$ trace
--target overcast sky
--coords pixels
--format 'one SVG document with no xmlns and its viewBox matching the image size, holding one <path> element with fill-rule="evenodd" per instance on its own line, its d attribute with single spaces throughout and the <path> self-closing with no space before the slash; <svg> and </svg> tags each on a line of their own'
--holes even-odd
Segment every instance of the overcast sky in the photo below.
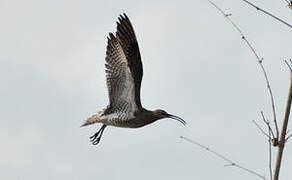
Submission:
<svg viewBox="0 0 292 180">
<path fill-rule="evenodd" d="M 252 169 L 268 177 L 268 151 L 267 140 L 258 130 L 251 120 L 256 120 L 261 124 L 260 110 L 264 111 L 268 119 L 272 118 L 269 98 L 262 74 L 254 56 L 239 35 L 217 10 L 205 0 L 175 1 L 146 1 L 142 2 L 126 0 L 122 1 L 104 0 L 0 0 L 0 80 L 1 84 L 0 93 L 0 179 L 11 180 L 68 179 L 72 180 L 89 179 L 121 179 L 134 180 L 165 179 L 170 180 L 185 179 L 211 180 L 209 179 L 241 180 L 258 178 L 234 167 L 223 167 L 226 163 L 209 153 L 179 138 L 181 134 L 210 147 L 244 166 Z M 108 102 L 107 91 L 105 83 L 104 63 L 107 33 L 115 32 L 117 18 L 122 12 L 126 12 L 134 27 L 138 39 L 144 67 L 141 98 L 144 107 L 151 110 L 160 108 L 185 119 L 188 124 L 186 128 L 176 121 L 165 119 L 139 129 L 130 129 L 110 127 L 105 130 L 102 140 L 98 146 L 91 145 L 88 138 L 101 126 L 97 124 L 88 127 L 80 128 L 81 124 L 94 113 L 104 108 Z M 240 27 L 264 61 L 271 83 L 275 97 L 278 120 L 282 120 L 289 82 L 289 73 L 283 59 L 291 58 L 291 43 L 292 29 L 262 14 L 241 1 L 231 1 L 213 0 L 228 13 L 232 13 L 231 17 Z M 272 1 L 253 0 L 257 4 L 291 23 L 292 12 L 286 5 L 284 0 Z M 292 157 L 290 141 L 286 146 L 280 178 L 285 179 L 291 178 Z"/>
</svg>

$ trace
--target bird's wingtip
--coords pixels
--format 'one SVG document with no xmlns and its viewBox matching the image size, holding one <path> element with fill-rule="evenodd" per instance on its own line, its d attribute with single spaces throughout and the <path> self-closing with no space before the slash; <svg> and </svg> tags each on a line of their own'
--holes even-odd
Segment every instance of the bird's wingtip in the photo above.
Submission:
<svg viewBox="0 0 292 180">
<path fill-rule="evenodd" d="M 109 35 L 110 39 L 116 38 L 115 37 L 113 34 L 113 33 L 110 32 Z"/>
<path fill-rule="evenodd" d="M 124 12 L 123 11 L 123 16 L 126 18 L 128 18 L 127 14 Z"/>
<path fill-rule="evenodd" d="M 127 16 L 126 13 L 127 12 L 122 12 L 119 17 L 123 18 Z"/>
<path fill-rule="evenodd" d="M 124 12 L 119 15 L 118 19 L 120 22 L 125 19 L 129 19 L 126 13 Z"/>
<path fill-rule="evenodd" d="M 107 38 L 108 44 L 111 40 L 115 39 L 115 35 L 114 37 L 113 33 L 109 32 L 109 34 L 108 34 Z"/>
</svg>

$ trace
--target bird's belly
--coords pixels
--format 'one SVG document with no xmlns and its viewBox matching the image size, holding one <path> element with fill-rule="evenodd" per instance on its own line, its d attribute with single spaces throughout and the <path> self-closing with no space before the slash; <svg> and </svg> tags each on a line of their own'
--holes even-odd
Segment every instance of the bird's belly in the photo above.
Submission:
<svg viewBox="0 0 292 180">
<path fill-rule="evenodd" d="M 111 120 L 104 124 L 111 126 L 119 127 L 130 128 L 139 128 L 144 126 L 148 124 L 149 124 L 144 121 L 134 118 L 133 119 L 121 120 Z"/>
<path fill-rule="evenodd" d="M 118 127 L 133 128 L 137 128 L 142 127 L 153 122 L 146 118 L 136 117 L 131 113 L 111 113 L 113 114 L 106 115 L 103 122 L 105 125 Z"/>
</svg>

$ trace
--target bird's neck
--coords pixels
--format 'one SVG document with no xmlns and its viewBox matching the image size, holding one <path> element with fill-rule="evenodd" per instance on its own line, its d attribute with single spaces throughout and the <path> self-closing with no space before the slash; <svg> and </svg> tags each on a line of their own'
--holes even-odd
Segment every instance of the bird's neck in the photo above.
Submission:
<svg viewBox="0 0 292 180">
<path fill-rule="evenodd" d="M 142 108 L 140 109 L 135 112 L 135 116 L 137 121 L 141 121 L 145 123 L 145 125 L 154 122 L 159 119 L 160 118 L 158 118 L 155 116 L 154 116 L 152 111 Z"/>
</svg>

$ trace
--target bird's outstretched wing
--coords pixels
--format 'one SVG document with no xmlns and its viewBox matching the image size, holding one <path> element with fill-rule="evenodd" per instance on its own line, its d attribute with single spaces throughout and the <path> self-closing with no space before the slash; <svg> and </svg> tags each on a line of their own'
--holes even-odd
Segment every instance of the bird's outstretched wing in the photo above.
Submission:
<svg viewBox="0 0 292 180">
<path fill-rule="evenodd" d="M 118 39 L 111 33 L 110 33 L 108 38 L 108 42 L 105 61 L 106 59 L 106 78 L 109 96 L 109 100 L 110 102 L 109 106 L 111 110 L 118 111 L 127 111 L 134 112 L 137 108 L 135 100 L 135 88 L 134 81 L 129 68 L 128 63 L 126 56 Z"/>
<path fill-rule="evenodd" d="M 140 97 L 140 91 L 142 78 L 143 74 L 143 70 L 139 48 L 135 33 L 130 21 L 126 14 L 125 13 L 122 15 L 120 15 L 119 20 L 117 23 L 117 29 L 116 36 L 120 43 L 122 47 L 128 63 L 132 76 L 134 80 L 135 92 L 135 101 L 138 107 L 142 107 Z"/>
</svg>

